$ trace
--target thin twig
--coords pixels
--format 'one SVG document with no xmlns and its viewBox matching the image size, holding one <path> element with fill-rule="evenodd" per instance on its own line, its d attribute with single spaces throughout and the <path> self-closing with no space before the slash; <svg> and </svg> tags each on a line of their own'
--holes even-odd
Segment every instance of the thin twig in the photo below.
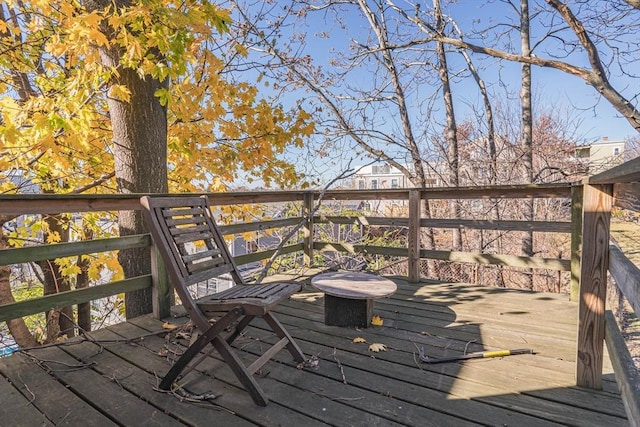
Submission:
<svg viewBox="0 0 640 427">
<path fill-rule="evenodd" d="M 19 348 L 14 351 L 16 353 L 27 353 L 31 350 L 35 350 L 53 347 L 63 347 L 76 345 L 88 342 L 101 346 L 103 344 L 130 344 L 143 339 L 147 337 L 161 335 L 169 332 L 165 330 L 148 333 L 134 338 L 112 339 L 102 339 L 98 340 L 92 337 L 89 333 L 84 333 L 79 337 L 75 339 L 46 344 L 30 347 Z"/>
<path fill-rule="evenodd" d="M 27 406 L 31 404 L 35 401 L 36 397 L 34 393 L 30 390 L 27 384 L 23 382 L 23 384 L 25 388 L 29 393 L 31 395 L 31 399 L 24 405 Z"/>
<path fill-rule="evenodd" d="M 45 359 L 41 359 L 37 357 L 30 353 L 27 353 L 30 358 L 41 367 L 49 372 L 71 372 L 79 370 L 86 369 L 90 368 L 96 364 L 96 362 L 86 363 L 71 364 L 54 360 Z M 52 364 L 56 364 L 68 367 L 70 369 L 54 369 L 49 366 L 48 363 Z"/>
<path fill-rule="evenodd" d="M 423 369 L 420 362 L 419 364 L 417 357 L 416 359 L 416 352 L 412 352 L 413 356 L 414 362 L 419 369 L 422 370 L 424 370 Z M 415 342 L 413 342 L 414 345 L 419 354 L 423 354 L 421 350 Z"/>
<path fill-rule="evenodd" d="M 348 384 L 348 383 L 345 376 L 343 367 L 341 363 L 338 359 L 336 355 L 337 350 L 336 349 L 334 346 L 333 357 L 336 362 L 341 374 L 343 384 Z"/>
<path fill-rule="evenodd" d="M 275 260 L 279 255 L 288 240 L 305 224 L 308 219 L 313 217 L 318 210 L 320 209 L 324 196 L 330 187 L 337 181 L 341 179 L 344 179 L 357 173 L 357 170 L 349 169 L 343 171 L 329 182 L 318 195 L 317 202 L 313 209 L 304 216 L 302 218 L 284 237 L 281 242 L 275 250 L 273 254 L 266 263 L 261 273 L 258 277 L 255 282 L 257 284 L 261 283 L 267 275 L 270 268 L 273 264 Z"/>
</svg>

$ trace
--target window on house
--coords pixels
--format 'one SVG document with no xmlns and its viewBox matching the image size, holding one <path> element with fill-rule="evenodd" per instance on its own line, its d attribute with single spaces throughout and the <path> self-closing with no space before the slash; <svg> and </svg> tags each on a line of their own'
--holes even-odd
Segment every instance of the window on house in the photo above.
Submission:
<svg viewBox="0 0 640 427">
<path fill-rule="evenodd" d="M 372 172 L 374 175 L 385 174 L 389 174 L 390 172 L 390 166 L 388 165 L 381 165 L 377 166 L 375 165 L 373 166 L 372 167 Z"/>
<path fill-rule="evenodd" d="M 358 189 L 360 190 L 364 190 L 366 188 L 366 184 L 364 180 L 359 180 L 358 183 Z"/>
<path fill-rule="evenodd" d="M 399 187 L 398 180 L 399 179 L 392 179 L 391 182 L 391 188 L 397 188 Z"/>
<path fill-rule="evenodd" d="M 619 147 L 615 147 L 613 153 L 614 156 L 618 156 L 620 153 L 620 149 Z"/>
<path fill-rule="evenodd" d="M 374 179 L 375 180 L 371 180 L 371 189 L 378 189 L 378 181 Z"/>
<path fill-rule="evenodd" d="M 580 148 L 576 149 L 576 157 L 579 158 L 588 158 L 590 154 L 590 149 L 588 148 Z"/>
</svg>

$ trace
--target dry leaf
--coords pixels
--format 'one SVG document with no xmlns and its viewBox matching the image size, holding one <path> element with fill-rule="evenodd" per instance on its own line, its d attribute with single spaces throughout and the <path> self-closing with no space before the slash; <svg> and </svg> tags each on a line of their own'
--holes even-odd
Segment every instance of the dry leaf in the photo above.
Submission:
<svg viewBox="0 0 640 427">
<path fill-rule="evenodd" d="M 297 369 L 301 370 L 305 368 L 306 367 L 311 368 L 317 370 L 319 366 L 319 359 L 317 356 L 313 355 L 311 357 L 302 362 L 301 362 L 297 365 Z"/>
<path fill-rule="evenodd" d="M 361 337 L 357 337 L 352 340 L 353 343 L 366 343 L 366 339 L 365 339 Z"/>
<path fill-rule="evenodd" d="M 387 346 L 385 344 L 379 343 L 374 343 L 369 346 L 369 351 L 377 352 L 381 351 L 385 351 L 387 350 Z"/>
<path fill-rule="evenodd" d="M 380 316 L 376 315 L 374 316 L 373 316 L 371 320 L 371 324 L 375 326 L 382 326 L 384 322 L 383 323 L 383 319 Z"/>
<path fill-rule="evenodd" d="M 163 329 L 172 330 L 178 327 L 176 326 L 178 325 L 171 324 L 167 322 L 164 322 L 162 326 Z"/>
</svg>

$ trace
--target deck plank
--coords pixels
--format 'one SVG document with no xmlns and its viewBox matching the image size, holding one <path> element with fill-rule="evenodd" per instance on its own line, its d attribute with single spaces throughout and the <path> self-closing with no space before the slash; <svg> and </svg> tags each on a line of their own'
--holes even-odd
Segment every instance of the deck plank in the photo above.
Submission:
<svg viewBox="0 0 640 427">
<path fill-rule="evenodd" d="M 350 386 L 346 386 L 340 382 L 326 380 L 312 372 L 306 372 L 295 368 L 289 354 L 282 351 L 276 360 L 285 359 L 291 366 L 270 363 L 268 367 L 268 375 L 258 381 L 269 396 L 272 402 L 288 406 L 332 425 L 348 426 L 353 425 L 407 425 L 408 419 L 398 424 L 393 419 L 398 417 L 397 402 L 377 392 L 371 392 Z M 439 416 L 439 414 L 414 408 L 414 415 L 425 417 L 408 423 L 408 425 L 449 425 L 454 426 L 477 425 L 467 423 L 456 417 Z M 228 368 L 219 358 L 213 356 L 197 367 L 226 382 L 236 383 L 237 381 Z M 250 350 L 258 350 L 258 346 L 251 346 L 244 342 L 246 352 L 240 355 L 246 362 L 259 354 Z M 148 319 L 135 319 L 132 323 L 145 327 L 149 330 L 155 329 L 153 322 L 144 324 Z M 266 331 L 267 336 L 272 334 Z M 247 356 L 254 353 L 252 357 Z"/>
<path fill-rule="evenodd" d="M 116 424 L 107 417 L 96 410 L 75 394 L 67 387 L 54 378 L 24 354 L 18 353 L 15 357 L 3 358 L 0 367 L 0 372 L 8 378 L 23 395 L 32 399 L 32 405 L 47 416 L 55 425 L 67 425 L 71 426 L 81 424 L 107 426 Z"/>
<path fill-rule="evenodd" d="M 624 408 L 606 357 L 603 392 L 574 386 L 577 305 L 566 300 L 566 296 L 459 284 L 424 283 L 410 284 L 396 276 L 399 291 L 391 297 L 375 301 L 374 313 L 381 315 L 385 325 L 360 329 L 325 326 L 322 294 L 309 286 L 273 310 L 306 354 L 318 357 L 318 369 L 298 369 L 287 351 L 280 352 L 257 373 L 259 383 L 271 400 L 267 407 L 256 406 L 225 363 L 215 352 L 186 377 L 185 390 L 196 395 L 213 391 L 220 395 L 209 403 L 195 404 L 155 390 L 158 379 L 168 370 L 166 331 L 162 322 L 146 316 L 91 333 L 91 341 L 79 339 L 62 347 L 29 350 L 28 354 L 43 360 L 54 360 L 65 364 L 50 365 L 50 373 L 19 355 L 0 359 L 0 422 L 26 420 L 23 425 L 77 425 L 79 421 L 87 425 L 212 425 L 247 426 L 251 425 L 362 426 L 578 425 L 591 427 L 628 425 Z M 234 344 L 242 361 L 255 361 L 263 348 L 277 340 L 264 321 L 254 321 Z M 511 348 L 533 348 L 534 354 L 440 364 L 421 363 L 416 355 L 418 346 L 431 356 L 459 355 L 465 352 Z M 352 342 L 356 336 L 387 345 L 387 352 L 372 353 L 367 344 Z M 164 319 L 179 326 L 187 318 Z M 169 347 L 177 351 L 184 349 L 184 343 Z"/>
<path fill-rule="evenodd" d="M 117 423 L 123 425 L 152 426 L 165 426 L 182 425 L 173 418 L 163 413 L 162 409 L 156 408 L 144 401 L 137 398 L 118 384 L 116 380 L 119 375 L 127 375 L 119 371 L 114 372 L 115 377 L 111 376 L 107 377 L 95 371 L 89 364 L 85 364 L 72 357 L 60 348 L 54 347 L 35 349 L 29 351 L 30 355 L 43 361 L 49 366 L 52 375 L 77 394 L 90 401 L 102 413 L 109 416 Z"/>
<path fill-rule="evenodd" d="M 586 409 L 595 409 L 592 419 L 594 423 L 589 425 L 618 425 L 625 415 L 619 397 L 609 397 L 602 393 L 593 393 L 587 390 L 574 390 L 565 383 L 555 405 L 549 399 L 544 392 L 548 390 L 546 383 L 538 381 L 527 383 L 527 379 L 520 376 L 510 379 L 509 369 L 501 366 L 508 358 L 472 362 L 473 370 L 460 364 L 430 365 L 422 365 L 420 371 L 416 371 L 415 359 L 407 354 L 399 355 L 399 350 L 386 338 L 380 341 L 388 344 L 392 350 L 374 356 L 366 353 L 367 349 L 355 350 L 350 338 L 356 335 L 332 337 L 325 332 L 314 333 L 308 330 L 298 336 L 295 332 L 298 328 L 288 328 L 305 351 L 320 352 L 329 348 L 340 348 L 340 359 L 343 366 L 354 367 L 369 366 L 369 375 L 374 376 L 383 371 L 386 378 L 379 378 L 381 384 L 391 379 L 398 379 L 403 385 L 412 384 L 421 384 L 455 398 L 483 400 L 486 396 L 498 396 L 509 402 L 501 404 L 506 408 L 511 408 L 517 400 L 525 413 L 539 413 L 537 407 L 546 406 L 550 412 L 546 414 L 548 420 L 566 419 L 568 421 Z M 500 414 L 497 410 L 493 415 L 493 421 L 505 421 L 513 418 L 513 414 L 509 413 L 504 420 L 499 419 Z M 365 337 L 370 342 L 371 335 L 358 331 L 357 335 Z M 313 346 L 304 343 L 312 340 L 319 344 Z M 324 355 L 324 359 L 330 363 L 331 357 Z M 573 405 L 581 406 L 579 410 L 574 410 Z M 290 320 L 280 318 L 286 325 Z M 496 404 L 495 399 L 490 399 L 492 404 Z M 539 394 L 540 399 L 536 398 L 535 393 Z M 527 355 L 521 358 L 532 358 Z M 386 366 L 386 371 L 381 370 Z"/>
<path fill-rule="evenodd" d="M 265 425 L 286 425 L 290 423 L 297 425 L 322 425 L 319 421 L 298 410 L 293 410 L 274 401 L 270 402 L 268 412 L 255 405 L 249 396 L 241 387 L 239 383 L 226 364 L 221 364 L 221 370 L 226 371 L 227 375 L 198 378 L 191 380 L 194 376 L 188 377 L 189 381 L 185 387 L 191 393 L 198 394 L 209 392 L 214 392 L 220 394 L 214 403 L 255 423 Z M 145 352 L 135 351 L 135 348 L 124 348 L 120 346 L 108 348 L 111 352 L 149 370 L 156 372 L 161 375 L 168 370 L 169 365 L 163 357 L 157 356 L 160 350 L 164 348 L 165 338 L 150 336 L 144 340 Z M 134 319 L 131 323 L 120 324 L 110 330 L 123 338 L 128 338 L 142 335 L 152 330 L 158 330 L 159 323 L 149 318 Z M 134 323 L 147 321 L 155 327 L 147 329 L 141 328 Z"/>
<path fill-rule="evenodd" d="M 73 357 L 86 363 L 94 363 L 96 371 L 117 381 L 119 385 L 140 399 L 148 402 L 158 408 L 162 408 L 164 412 L 186 424 L 193 425 L 205 425 L 211 418 L 212 410 L 215 411 L 217 421 L 226 426 L 245 426 L 256 425 L 227 411 L 217 410 L 215 406 L 207 407 L 206 403 L 196 405 L 185 402 L 167 393 L 159 392 L 156 388 L 158 380 L 156 373 L 144 370 L 130 360 L 129 356 L 133 353 L 140 355 L 140 348 L 136 348 L 131 344 L 102 344 L 91 342 L 86 342 L 81 344 L 63 348 Z M 102 330 L 91 334 L 95 340 L 122 340 L 123 337 L 109 330 Z M 147 366 L 154 357 L 148 353 L 143 355 Z M 161 370 L 157 374 L 161 376 L 165 371 Z M 113 351 L 116 347 L 120 351 Z"/>
<path fill-rule="evenodd" d="M 0 377 L 0 419 L 3 425 L 12 426 L 22 426 L 26 427 L 37 426 L 53 426 L 54 424 L 45 417 L 45 415 L 34 409 L 34 407 L 31 403 L 31 399 L 28 399 L 5 378 Z"/>
</svg>

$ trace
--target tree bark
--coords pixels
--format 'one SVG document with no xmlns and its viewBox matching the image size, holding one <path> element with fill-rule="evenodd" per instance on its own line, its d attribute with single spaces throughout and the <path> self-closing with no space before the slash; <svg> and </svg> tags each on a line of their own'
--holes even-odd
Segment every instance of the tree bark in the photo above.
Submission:
<svg viewBox="0 0 640 427">
<path fill-rule="evenodd" d="M 100 49 L 101 61 L 108 68 L 114 67 L 118 72 L 111 83 L 123 85 L 130 90 L 130 102 L 108 97 L 108 106 L 113 132 L 116 181 L 119 193 L 168 193 L 167 170 L 167 119 L 166 108 L 161 105 L 155 94 L 156 90 L 168 87 L 169 81 L 159 81 L 148 76 L 140 77 L 135 69 L 120 67 L 120 60 L 124 51 L 118 46 Z M 127 278 L 151 273 L 150 252 L 148 248 L 119 251 L 118 258 Z M 127 293 L 125 299 L 126 317 L 131 318 L 152 312 L 152 297 L 151 288 Z M 121 236 L 140 234 L 147 232 L 141 211 L 120 211 L 118 223 Z M 112 1 L 98 1 L 84 0 L 88 10 L 105 9 Z M 114 6 L 119 7 L 127 5 L 127 0 L 116 0 Z"/>
<path fill-rule="evenodd" d="M 10 333 L 18 346 L 26 348 L 39 345 L 35 338 L 31 333 L 22 318 L 16 319 L 11 319 L 6 322 Z M 0 305 L 14 303 L 15 301 L 10 284 L 10 279 L 11 267 L 8 265 L 2 265 L 0 268 Z M 5 249 L 9 247 L 8 243 L 2 231 L 4 224 L 14 218 L 10 217 L 2 217 L 0 220 L 0 249 Z"/>
<path fill-rule="evenodd" d="M 525 183 L 532 183 L 533 177 L 533 120 L 531 86 L 532 82 L 531 64 L 523 63 L 521 73 L 521 106 L 522 136 L 523 164 L 525 179 Z M 531 57 L 530 34 L 530 23 L 529 4 L 528 0 L 521 0 L 520 21 L 521 51 L 522 56 L 527 57 Z M 524 232 L 522 244 L 522 251 L 524 256 L 533 256 L 533 232 Z M 533 199 L 525 199 L 522 214 L 525 221 L 532 222 L 534 218 L 534 203 Z M 528 288 L 533 290 L 533 274 L 527 274 L 527 280 Z"/>
<path fill-rule="evenodd" d="M 77 311 L 77 323 L 80 331 L 88 332 L 91 331 L 91 302 L 87 302 L 78 304 Z M 90 283 L 88 273 L 89 261 L 79 256 L 77 264 L 80 268 L 80 272 L 77 276 L 76 283 L 76 289 L 88 288 Z"/>
<path fill-rule="evenodd" d="M 459 151 L 457 133 L 457 126 L 448 69 L 447 57 L 444 43 L 436 40 L 436 50 L 438 61 L 438 70 L 441 84 L 446 116 L 446 150 L 449 169 L 449 186 L 454 187 L 459 187 Z M 439 0 L 433 0 L 436 30 L 440 33 L 444 33 L 445 27 L 445 23 L 443 19 Z M 452 250 L 458 251 L 462 251 L 462 241 L 460 229 L 452 229 Z M 459 219 L 461 216 L 461 208 L 459 200 L 450 200 L 450 217 Z M 449 279 L 460 280 L 460 264 L 452 264 L 451 270 L 453 277 Z"/>
<path fill-rule="evenodd" d="M 73 309 L 72 305 L 58 309 L 52 310 L 45 313 L 47 324 L 47 342 L 55 342 L 58 337 L 64 335 L 70 338 L 75 335 L 75 326 Z M 70 282 L 59 273 L 59 268 L 54 259 L 37 261 L 43 275 L 43 293 L 45 296 L 71 290 Z M 59 234 L 61 243 L 68 242 L 68 233 L 63 224 L 64 220 L 60 215 L 48 215 L 42 220 L 47 223 L 48 235 Z"/>
</svg>

